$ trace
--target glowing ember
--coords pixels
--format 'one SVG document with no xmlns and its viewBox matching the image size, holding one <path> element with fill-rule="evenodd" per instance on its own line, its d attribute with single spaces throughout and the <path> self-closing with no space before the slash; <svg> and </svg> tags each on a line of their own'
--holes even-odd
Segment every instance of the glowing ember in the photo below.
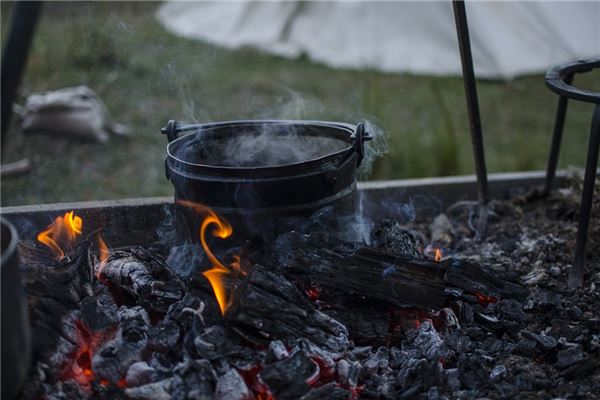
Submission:
<svg viewBox="0 0 600 400">
<path fill-rule="evenodd" d="M 443 254 L 441 249 L 440 248 L 436 248 L 434 249 L 435 253 L 434 260 L 437 262 L 441 262 L 443 257 Z"/>
<path fill-rule="evenodd" d="M 314 301 L 318 299 L 320 295 L 320 291 L 321 292 L 319 288 L 312 286 L 305 288 L 305 291 L 307 295 L 310 299 Z"/>
<path fill-rule="evenodd" d="M 480 305 L 485 307 L 490 304 L 497 303 L 498 299 L 496 297 L 482 294 L 480 293 L 474 293 L 477 298 Z"/>
<path fill-rule="evenodd" d="M 108 329 L 104 331 L 96 332 L 90 332 L 81 321 L 76 321 L 75 324 L 77 331 L 77 340 L 78 346 L 67 364 L 63 366 L 61 379 L 66 381 L 72 379 L 76 381 L 81 386 L 85 388 L 90 389 L 91 382 L 96 379 L 92 368 L 92 359 L 94 354 L 103 343 L 114 336 L 114 329 Z M 106 386 L 109 382 L 104 383 L 101 381 L 100 383 Z"/>
<path fill-rule="evenodd" d="M 98 267 L 95 273 L 96 276 L 99 280 L 103 270 L 106 265 L 110 252 L 108 247 L 103 239 L 101 235 L 98 235 L 97 242 L 98 240 L 98 254 L 99 260 Z"/>
<path fill-rule="evenodd" d="M 60 261 L 65 257 L 65 251 L 70 251 L 72 250 L 77 238 L 82 232 L 82 228 L 83 222 L 81 217 L 75 215 L 73 211 L 69 211 L 62 216 L 58 216 L 52 224 L 47 227 L 47 229 L 39 233 L 37 237 L 37 240 L 50 248 L 56 259 Z"/>
<path fill-rule="evenodd" d="M 210 283 L 223 316 L 232 303 L 232 298 L 227 292 L 226 283 L 226 279 L 232 278 L 235 279 L 244 273 L 242 270 L 239 256 L 234 256 L 234 260 L 229 267 L 225 266 L 211 251 L 206 241 L 206 231 L 210 225 L 216 225 L 212 232 L 213 236 L 223 239 L 230 237 L 233 232 L 233 228 L 225 218 L 219 216 L 211 209 L 203 205 L 187 201 L 177 201 L 181 205 L 192 208 L 197 213 L 205 216 L 200 229 L 200 239 L 202 246 L 210 261 L 213 267 L 203 273 Z"/>
<path fill-rule="evenodd" d="M 239 368 L 238 370 L 249 388 L 250 388 L 256 397 L 257 400 L 275 400 L 275 399 L 268 386 L 264 383 L 260 377 L 259 373 L 261 372 L 263 367 L 259 364 L 256 364 L 248 368 Z"/>
</svg>

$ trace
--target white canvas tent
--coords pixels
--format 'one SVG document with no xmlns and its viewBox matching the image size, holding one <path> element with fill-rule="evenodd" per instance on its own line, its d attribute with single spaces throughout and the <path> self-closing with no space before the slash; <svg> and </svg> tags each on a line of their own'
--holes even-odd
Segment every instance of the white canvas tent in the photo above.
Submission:
<svg viewBox="0 0 600 400">
<path fill-rule="evenodd" d="M 157 18 L 171 32 L 185 37 L 198 39 L 229 48 L 249 46 L 287 57 L 295 57 L 304 54 L 313 60 L 333 67 L 356 68 L 368 68 L 390 72 L 405 72 L 439 75 L 458 75 L 461 71 L 452 7 L 449 1 L 383 2 L 375 1 L 317 2 L 282 1 L 278 2 L 249 1 L 189 2 L 165 2 L 157 12 Z M 518 75 L 543 72 L 551 65 L 574 59 L 600 55 L 600 1 L 526 2 L 502 2 L 467 2 L 467 9 L 475 68 L 478 77 L 497 78 L 511 78 Z"/>
</svg>

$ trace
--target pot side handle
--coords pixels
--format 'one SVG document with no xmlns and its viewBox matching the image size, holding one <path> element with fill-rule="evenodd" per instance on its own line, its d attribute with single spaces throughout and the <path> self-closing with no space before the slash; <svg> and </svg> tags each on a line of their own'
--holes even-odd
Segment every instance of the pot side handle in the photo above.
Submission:
<svg viewBox="0 0 600 400">
<path fill-rule="evenodd" d="M 354 144 L 355 150 L 358 155 L 358 162 L 357 166 L 361 166 L 360 165 L 364 157 L 364 142 L 369 141 L 373 139 L 373 132 L 369 129 L 367 125 L 364 121 L 360 121 L 357 125 L 354 133 L 352 136 L 354 140 Z"/>
<path fill-rule="evenodd" d="M 188 125 L 182 124 L 174 120 L 169 120 L 166 126 L 160 129 L 162 134 L 166 135 L 169 143 L 179 138 L 179 134 L 183 132 L 190 132 L 198 129 L 202 127 L 202 125 Z"/>
<path fill-rule="evenodd" d="M 176 120 L 169 120 L 166 126 L 162 128 L 161 129 L 161 133 L 167 136 L 167 138 L 169 143 L 177 139 L 179 131 L 179 125 Z"/>
</svg>

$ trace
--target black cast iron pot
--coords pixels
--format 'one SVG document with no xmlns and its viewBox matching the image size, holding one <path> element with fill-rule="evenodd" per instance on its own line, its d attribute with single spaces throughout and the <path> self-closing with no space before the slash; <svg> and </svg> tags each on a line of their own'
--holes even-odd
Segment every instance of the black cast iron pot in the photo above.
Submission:
<svg viewBox="0 0 600 400">
<path fill-rule="evenodd" d="M 356 186 L 356 171 L 364 156 L 364 142 L 372 139 L 372 134 L 366 131 L 364 122 L 357 125 L 334 122 L 312 121 L 262 120 L 221 122 L 195 125 L 181 125 L 172 119 L 162 131 L 168 138 L 166 165 L 166 175 L 175 187 L 175 200 L 185 200 L 202 204 L 227 217 L 235 228 L 234 222 L 245 227 L 244 235 L 251 234 L 259 228 L 278 231 L 284 217 L 308 215 L 328 205 L 334 206 L 339 213 L 348 213 L 354 210 L 354 193 Z M 188 228 L 192 228 L 191 236 L 196 231 L 197 223 L 189 223 L 193 216 L 184 215 Z"/>
</svg>

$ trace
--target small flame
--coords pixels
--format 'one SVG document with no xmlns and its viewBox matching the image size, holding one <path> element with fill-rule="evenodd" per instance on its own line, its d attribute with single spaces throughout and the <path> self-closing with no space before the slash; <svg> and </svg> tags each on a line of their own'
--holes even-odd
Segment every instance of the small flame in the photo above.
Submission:
<svg viewBox="0 0 600 400">
<path fill-rule="evenodd" d="M 435 253 L 434 260 L 437 262 L 441 262 L 443 257 L 443 254 L 441 249 L 440 248 L 436 248 L 434 249 Z"/>
<path fill-rule="evenodd" d="M 98 268 L 95 274 L 98 279 L 99 279 L 110 255 L 110 252 L 108 247 L 100 234 L 97 238 L 98 244 L 98 255 L 99 261 Z"/>
<path fill-rule="evenodd" d="M 65 258 L 65 250 L 72 250 L 78 236 L 81 235 L 83 222 L 81 217 L 75 215 L 73 211 L 69 211 L 62 216 L 58 216 L 52 224 L 47 227 L 47 229 L 39 233 L 37 237 L 37 240 L 50 248 L 56 259 L 60 261 Z"/>
<path fill-rule="evenodd" d="M 210 249 L 206 241 L 206 231 L 211 224 L 216 226 L 212 231 L 213 236 L 223 239 L 230 237 L 233 232 L 233 228 L 225 218 L 219 216 L 211 209 L 203 205 L 187 201 L 180 200 L 178 203 L 184 206 L 192 208 L 196 212 L 205 216 L 200 229 L 200 242 L 213 267 L 202 274 L 209 280 L 223 316 L 231 304 L 233 299 L 228 295 L 225 283 L 226 278 L 231 276 L 236 277 L 243 273 L 239 256 L 234 256 L 234 260 L 230 267 L 225 266 L 213 253 Z"/>
</svg>

